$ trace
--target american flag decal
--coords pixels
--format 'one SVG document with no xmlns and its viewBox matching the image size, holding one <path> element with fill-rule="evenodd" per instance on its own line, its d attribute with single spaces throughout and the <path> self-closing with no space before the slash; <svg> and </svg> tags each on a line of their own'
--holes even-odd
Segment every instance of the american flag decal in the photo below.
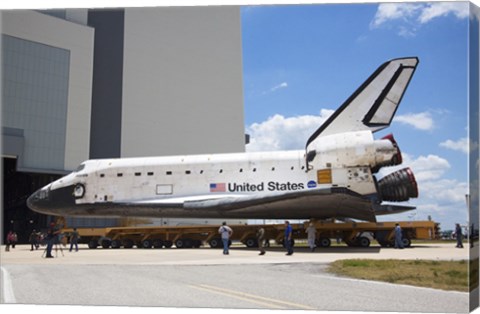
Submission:
<svg viewBox="0 0 480 314">
<path fill-rule="evenodd" d="M 226 190 L 226 184 L 224 183 L 211 183 L 210 186 L 210 192 L 225 192 Z"/>
</svg>

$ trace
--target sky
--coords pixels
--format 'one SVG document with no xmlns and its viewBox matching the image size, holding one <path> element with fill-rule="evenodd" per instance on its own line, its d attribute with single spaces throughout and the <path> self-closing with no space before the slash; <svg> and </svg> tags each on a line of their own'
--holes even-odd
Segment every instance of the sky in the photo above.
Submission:
<svg viewBox="0 0 480 314">
<path fill-rule="evenodd" d="M 468 42 L 469 4 L 464 2 L 396 3 L 244 6 L 241 11 L 243 56 L 245 123 L 246 133 L 251 135 L 251 143 L 247 145 L 247 151 L 267 151 L 304 149 L 307 138 L 383 63 L 394 58 L 417 56 L 420 61 L 391 126 L 374 134 L 376 139 L 393 132 L 405 159 L 401 166 L 384 168 L 379 177 L 389 173 L 398 168 L 410 167 L 415 174 L 419 188 L 419 198 L 405 203 L 417 207 L 416 211 L 383 217 L 378 220 L 427 220 L 429 216 L 440 225 L 442 230 L 453 229 L 455 223 L 467 224 L 468 216 L 465 196 L 468 192 Z"/>
</svg>

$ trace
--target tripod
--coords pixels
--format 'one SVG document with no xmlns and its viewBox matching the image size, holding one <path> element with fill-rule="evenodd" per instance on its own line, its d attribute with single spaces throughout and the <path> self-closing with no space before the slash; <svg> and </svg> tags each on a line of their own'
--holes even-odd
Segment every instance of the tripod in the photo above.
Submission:
<svg viewBox="0 0 480 314">
<path fill-rule="evenodd" d="M 64 255 L 63 250 L 61 246 L 61 244 L 60 246 L 56 240 L 57 239 L 54 239 L 50 240 L 55 242 L 52 245 L 52 250 L 55 250 L 55 257 L 58 257 L 58 249 L 59 249 L 63 257 Z M 44 251 L 42 255 L 42 259 L 43 258 L 49 257 L 47 255 L 48 245 L 50 244 L 47 244 L 47 246 Z"/>
</svg>

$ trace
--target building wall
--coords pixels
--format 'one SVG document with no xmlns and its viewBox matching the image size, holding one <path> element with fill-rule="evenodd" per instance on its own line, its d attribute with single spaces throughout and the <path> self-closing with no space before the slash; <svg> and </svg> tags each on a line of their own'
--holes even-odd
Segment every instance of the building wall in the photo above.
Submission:
<svg viewBox="0 0 480 314">
<path fill-rule="evenodd" d="M 242 63 L 240 8 L 233 6 L 226 7 L 172 7 L 150 8 L 125 8 L 125 21 L 121 152 L 122 157 L 235 152 L 244 151 L 244 131 Z"/>
<path fill-rule="evenodd" d="M 88 21 L 89 25 L 95 28 L 94 61 L 94 74 L 93 78 L 91 128 L 90 145 L 90 159 L 107 158 L 117 158 L 121 157 L 122 98 L 123 74 L 124 22 L 124 9 L 107 9 L 105 10 L 89 10 L 88 17 Z"/>
<path fill-rule="evenodd" d="M 75 169 L 80 162 L 92 158 L 236 152 L 244 151 L 243 104 L 240 7 L 138 8 L 111 10 L 71 9 L 39 12 L 27 10 L 1 11 L 2 55 L 2 156 L 17 157 L 17 169 L 22 172 L 61 173 Z M 218 224 L 221 220 L 151 220 L 159 224 Z M 70 225 L 116 225 L 115 220 L 70 219 Z"/>
<path fill-rule="evenodd" d="M 19 156 L 19 171 L 62 171 L 75 169 L 78 164 L 89 157 L 90 111 L 93 64 L 93 29 L 34 11 L 33 10 L 1 11 L 2 54 L 2 127 L 14 132 L 8 136 L 23 136 L 24 144 L 23 156 Z M 8 155 L 7 146 L 1 154 Z"/>
</svg>

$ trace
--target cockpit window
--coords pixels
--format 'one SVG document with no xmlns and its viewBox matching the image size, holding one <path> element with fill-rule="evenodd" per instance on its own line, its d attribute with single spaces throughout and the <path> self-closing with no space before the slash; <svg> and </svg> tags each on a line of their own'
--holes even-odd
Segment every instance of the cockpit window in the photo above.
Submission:
<svg viewBox="0 0 480 314">
<path fill-rule="evenodd" d="M 80 164 L 76 170 L 75 171 L 75 172 L 79 172 L 83 170 L 85 168 L 85 164 Z"/>
</svg>

